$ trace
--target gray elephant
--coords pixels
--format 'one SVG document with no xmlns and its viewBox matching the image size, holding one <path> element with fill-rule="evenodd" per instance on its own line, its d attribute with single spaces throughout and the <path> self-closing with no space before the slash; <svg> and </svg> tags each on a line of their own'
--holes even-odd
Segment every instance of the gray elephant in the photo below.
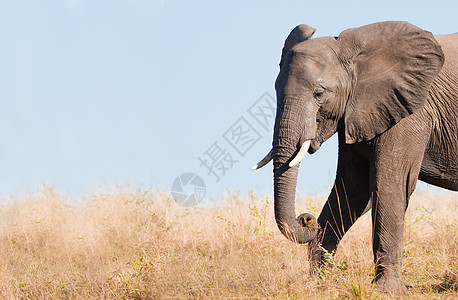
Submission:
<svg viewBox="0 0 458 300">
<path fill-rule="evenodd" d="M 298 243 L 310 242 L 311 258 L 315 261 L 323 261 L 324 251 L 333 252 L 345 233 L 364 212 L 372 207 L 373 231 L 373 251 L 376 270 L 374 282 L 378 288 L 387 291 L 404 293 L 406 289 L 401 280 L 400 273 L 404 219 L 410 196 L 414 190 L 418 179 L 431 184 L 454 191 L 458 191 L 458 34 L 436 36 L 409 23 L 391 21 L 372 24 L 344 31 L 337 37 L 311 38 L 315 30 L 307 25 L 298 25 L 286 39 L 280 63 L 281 69 L 276 81 L 277 107 L 272 151 L 252 169 L 261 167 L 273 159 L 274 169 L 274 194 L 275 216 L 279 228 L 286 237 Z M 317 221 L 311 214 L 295 215 L 295 192 L 299 163 L 307 152 L 313 153 L 337 131 L 339 144 L 337 172 L 334 185 Z"/>
</svg>

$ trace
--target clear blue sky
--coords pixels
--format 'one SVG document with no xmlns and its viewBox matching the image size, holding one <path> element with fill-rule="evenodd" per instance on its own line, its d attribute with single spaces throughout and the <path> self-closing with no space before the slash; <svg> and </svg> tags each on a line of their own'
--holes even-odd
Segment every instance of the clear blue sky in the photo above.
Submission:
<svg viewBox="0 0 458 300">
<path fill-rule="evenodd" d="M 199 173 L 207 184 L 209 197 L 217 197 L 227 189 L 245 192 L 251 189 L 269 195 L 272 188 L 272 165 L 256 172 L 248 171 L 251 166 L 266 154 L 271 144 L 272 128 L 265 129 L 246 111 L 266 92 L 275 95 L 273 85 L 278 72 L 278 64 L 284 40 L 294 25 L 305 23 L 317 28 L 316 36 L 338 35 L 344 29 L 384 20 L 405 20 L 436 34 L 444 34 L 458 31 L 457 1 L 256 1 L 229 1 L 223 4 L 212 1 L 155 1 L 133 0 L 115 1 L 64 0 L 58 1 L 0 1 L 0 8 L 0 183 L 0 196 L 16 195 L 38 188 L 45 182 L 55 185 L 57 189 L 76 199 L 98 187 L 131 184 L 145 188 L 158 186 L 168 191 L 175 177 L 184 172 Z M 307 156 L 300 169 L 299 188 L 300 193 L 327 191 L 333 182 L 336 160 L 336 141 L 334 137 L 312 156 Z M 236 161 L 218 183 L 198 161 L 215 142 Z M 255 143 L 241 155 L 230 146 L 224 136 L 241 117 L 256 130 Z"/>
</svg>

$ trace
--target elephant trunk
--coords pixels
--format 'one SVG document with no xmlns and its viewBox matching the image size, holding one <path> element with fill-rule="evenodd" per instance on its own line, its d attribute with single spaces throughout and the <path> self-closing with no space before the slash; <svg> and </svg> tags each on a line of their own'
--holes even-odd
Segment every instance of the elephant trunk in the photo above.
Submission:
<svg viewBox="0 0 458 300">
<path fill-rule="evenodd" d="M 295 198 L 298 170 L 298 164 L 290 167 L 289 164 L 297 151 L 297 146 L 300 134 L 296 132 L 282 120 L 277 116 L 274 132 L 274 142 L 273 146 L 274 152 L 274 205 L 276 222 L 281 232 L 289 239 L 294 242 L 301 243 L 306 243 L 312 241 L 317 236 L 318 230 L 318 224 L 316 218 L 312 215 L 308 213 L 301 214 L 297 219 L 295 212 Z"/>
</svg>

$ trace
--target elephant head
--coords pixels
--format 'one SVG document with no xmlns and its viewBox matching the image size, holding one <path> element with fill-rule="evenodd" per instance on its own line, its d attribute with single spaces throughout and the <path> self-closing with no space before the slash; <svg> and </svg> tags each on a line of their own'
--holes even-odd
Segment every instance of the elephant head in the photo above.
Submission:
<svg viewBox="0 0 458 300">
<path fill-rule="evenodd" d="M 315 30 L 306 25 L 300 25 L 293 30 L 285 42 L 280 65 L 281 69 L 275 84 L 277 96 L 277 109 L 273 139 L 273 148 L 265 158 L 252 168 L 255 169 L 263 166 L 272 158 L 274 163 L 274 200 L 276 221 L 282 233 L 292 240 L 301 243 L 309 242 L 315 238 L 318 231 L 317 220 L 311 214 L 305 214 L 295 217 L 295 195 L 298 169 L 298 165 L 308 151 L 311 154 L 318 150 L 323 142 L 337 132 L 343 135 L 345 143 L 350 144 L 368 141 L 392 127 L 403 118 L 409 116 L 424 105 L 430 88 L 443 63 L 443 54 L 439 45 L 430 32 L 425 31 L 406 22 L 382 22 L 344 31 L 337 37 L 327 37 L 310 39 Z"/>
</svg>

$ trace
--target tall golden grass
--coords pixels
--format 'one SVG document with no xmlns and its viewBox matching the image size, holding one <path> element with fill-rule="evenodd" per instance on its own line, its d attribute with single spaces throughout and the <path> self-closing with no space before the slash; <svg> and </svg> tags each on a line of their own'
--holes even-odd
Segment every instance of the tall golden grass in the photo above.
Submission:
<svg viewBox="0 0 458 300">
<path fill-rule="evenodd" d="M 109 192 L 102 190 L 92 193 L 82 204 L 72 205 L 68 198 L 47 186 L 39 191 L 10 200 L 0 206 L 0 297 L 6 299 L 92 299 L 217 298 L 270 298 L 289 299 L 311 297 L 315 299 L 386 299 L 391 296 L 377 291 L 370 283 L 373 276 L 370 215 L 363 216 L 343 239 L 333 261 L 315 277 L 310 277 L 306 246 L 291 243 L 282 236 L 275 224 L 271 199 L 253 194 L 243 195 L 229 193 L 217 202 L 204 208 L 183 208 L 159 191 L 121 188 Z M 458 255 L 457 194 L 440 195 L 424 192 L 414 194 L 407 212 L 404 243 L 403 280 L 410 290 L 407 299 L 457 298 Z M 298 212 L 308 211 L 317 215 L 325 199 L 320 197 L 298 197 Z"/>
</svg>

